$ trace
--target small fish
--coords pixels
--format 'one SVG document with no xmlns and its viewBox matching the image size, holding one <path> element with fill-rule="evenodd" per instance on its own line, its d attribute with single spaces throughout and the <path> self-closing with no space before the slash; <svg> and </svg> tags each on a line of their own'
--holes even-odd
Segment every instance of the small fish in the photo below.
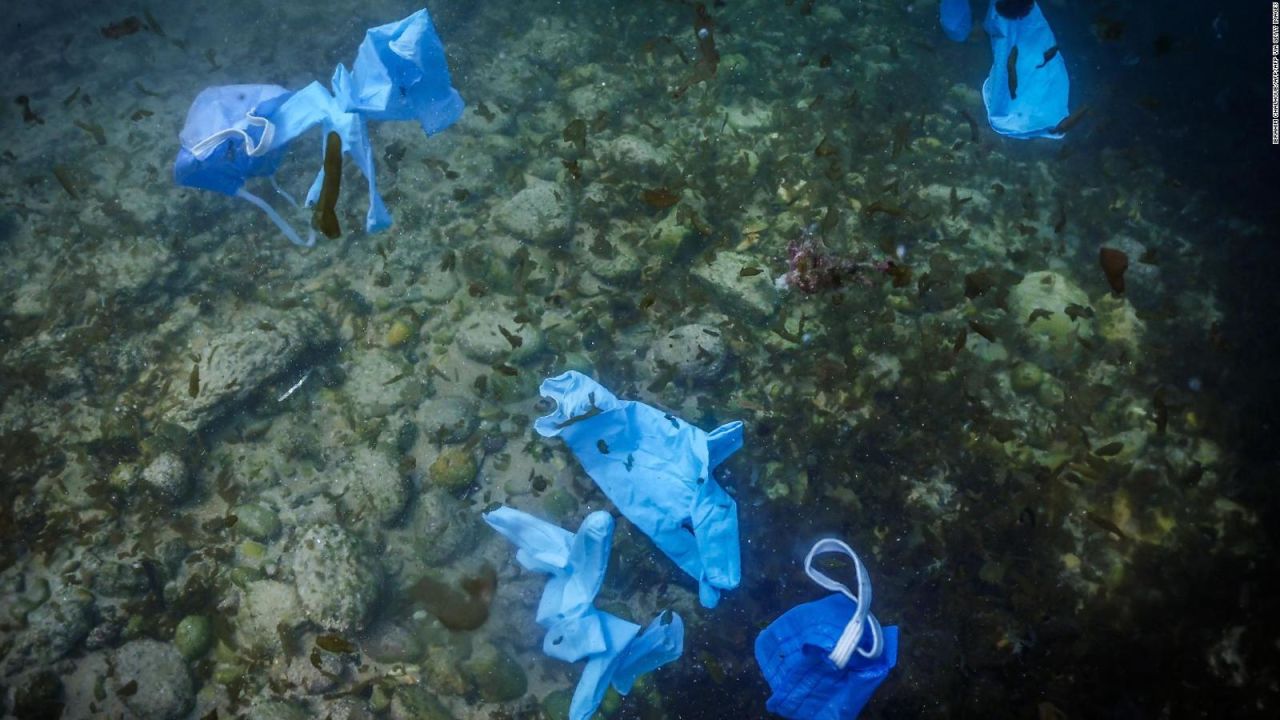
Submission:
<svg viewBox="0 0 1280 720">
<path fill-rule="evenodd" d="M 570 122 L 564 129 L 562 133 L 562 138 L 564 142 L 572 144 L 582 153 L 585 149 L 587 126 L 583 119 L 579 118 Z"/>
<path fill-rule="evenodd" d="M 484 296 L 488 291 L 487 286 L 480 282 L 476 281 L 471 281 L 468 286 L 468 294 L 472 297 L 476 297 L 476 298 Z"/>
<path fill-rule="evenodd" d="M 119 39 L 132 34 L 139 32 L 143 27 L 141 20 L 135 16 L 130 16 L 119 21 L 100 28 L 100 32 L 103 37 L 110 39 Z"/>
<path fill-rule="evenodd" d="M 78 120 L 73 123 L 81 129 L 93 137 L 96 143 L 101 146 L 105 146 L 107 143 L 106 133 L 102 126 L 96 123 L 88 123 Z"/>
<path fill-rule="evenodd" d="M 1164 398 L 1164 393 L 1163 389 L 1158 389 L 1155 393 L 1153 399 L 1153 407 L 1154 409 L 1153 420 L 1156 426 L 1157 434 L 1164 435 L 1166 431 L 1168 422 L 1169 410 Z"/>
<path fill-rule="evenodd" d="M 1050 132 L 1055 135 L 1064 134 L 1070 130 L 1082 119 L 1090 112 L 1090 107 L 1086 105 L 1073 112 L 1056 125 Z"/>
<path fill-rule="evenodd" d="M 477 106 L 476 110 L 477 114 L 487 121 L 492 122 L 496 116 L 493 112 L 484 102 L 480 102 Z"/>
<path fill-rule="evenodd" d="M 198 362 L 194 363 L 189 378 L 188 391 L 190 398 L 195 398 L 199 395 L 200 389 L 200 378 Z"/>
<path fill-rule="evenodd" d="M 334 653 L 352 653 L 356 652 L 356 647 L 349 641 L 335 634 L 325 634 L 316 637 L 315 645 L 326 651 Z"/>
<path fill-rule="evenodd" d="M 1053 313 L 1049 310 L 1041 308 L 1036 308 L 1031 312 L 1027 322 L 1028 325 L 1032 324 L 1039 319 L 1048 319 L 1052 317 Z"/>
<path fill-rule="evenodd" d="M 1011 99 L 1017 99 L 1017 86 L 1018 86 L 1016 65 L 1018 56 L 1018 47 L 1015 45 L 1011 50 L 1007 59 L 1006 67 L 1008 78 L 1008 88 Z"/>
<path fill-rule="evenodd" d="M 740 270 L 739 277 L 751 277 L 759 275 L 764 271 L 761 268 L 753 266 L 751 267 L 745 267 Z"/>
<path fill-rule="evenodd" d="M 680 199 L 680 195 L 664 187 L 646 189 L 642 193 L 642 198 L 645 203 L 656 209 L 667 209 L 677 204 Z"/>
<path fill-rule="evenodd" d="M 1081 318 L 1090 319 L 1094 317 L 1095 313 L 1091 307 L 1083 306 L 1074 303 L 1070 303 L 1064 309 L 1064 314 L 1074 321 Z"/>
<path fill-rule="evenodd" d="M 989 326 L 975 320 L 970 320 L 968 324 L 970 329 L 977 333 L 989 342 L 994 343 L 998 341 L 995 331 Z"/>
<path fill-rule="evenodd" d="M 299 389 L 307 380 L 313 370 L 308 369 L 299 380 L 278 397 L 277 401 L 282 402 L 287 399 Z M 392 381 L 389 381 L 383 385 L 386 385 L 397 380 L 393 377 Z"/>
<path fill-rule="evenodd" d="M 608 454 L 610 451 L 608 446 L 603 439 L 599 439 L 596 445 L 598 450 L 603 454 Z"/>
<path fill-rule="evenodd" d="M 639 308 L 642 310 L 646 310 L 653 306 L 656 301 L 656 295 L 652 293 L 648 293 L 639 301 Z"/>
<path fill-rule="evenodd" d="M 512 349 L 517 349 L 521 347 L 523 343 L 523 339 L 518 335 L 514 334 L 507 330 L 502 326 L 498 324 L 498 330 L 512 347 Z"/>
<path fill-rule="evenodd" d="M 496 372 L 509 377 L 513 377 L 518 375 L 517 369 L 507 364 L 497 364 L 492 367 Z"/>
<path fill-rule="evenodd" d="M 139 109 L 130 115 L 130 119 L 136 122 L 152 116 L 154 113 L 151 111 L 143 109 Z"/>
<path fill-rule="evenodd" d="M 1093 450 L 1094 454 L 1100 457 L 1110 457 L 1118 454 L 1125 448 L 1124 443 L 1116 441 Z"/>
<path fill-rule="evenodd" d="M 1038 69 L 1045 67 L 1053 58 L 1057 56 L 1060 48 L 1056 45 L 1046 50 L 1043 56 L 1043 62 L 1035 67 Z"/>
<path fill-rule="evenodd" d="M 675 429 L 679 429 L 680 425 L 678 419 L 674 416 L 668 413 L 669 414 L 664 414 L 664 419 L 668 420 L 672 424 Z"/>
<path fill-rule="evenodd" d="M 953 354 L 957 354 L 966 347 L 968 331 L 967 327 L 962 327 L 954 342 L 953 341 L 952 350 Z"/>
</svg>

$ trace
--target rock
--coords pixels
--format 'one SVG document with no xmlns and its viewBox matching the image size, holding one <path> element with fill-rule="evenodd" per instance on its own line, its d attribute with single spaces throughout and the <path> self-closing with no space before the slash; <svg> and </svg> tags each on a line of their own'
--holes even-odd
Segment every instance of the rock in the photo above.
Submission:
<svg viewBox="0 0 1280 720">
<path fill-rule="evenodd" d="M 662 374 L 668 368 L 673 368 L 677 378 L 690 382 L 702 382 L 718 378 L 726 366 L 727 352 L 720 331 L 714 326 L 702 323 L 694 323 L 677 327 L 656 341 L 649 356 L 654 375 Z"/>
<path fill-rule="evenodd" d="M 423 647 L 417 636 L 407 628 L 400 624 L 392 622 L 382 622 L 369 629 L 361 642 L 361 649 L 371 658 L 380 663 L 416 662 L 422 655 Z"/>
<path fill-rule="evenodd" d="M 277 514 L 274 509 L 263 503 L 247 503 L 235 507 L 232 512 L 237 518 L 236 529 L 252 538 L 262 541 L 268 541 L 276 537 L 280 532 L 281 524 Z"/>
<path fill-rule="evenodd" d="M 366 703 L 356 698 L 350 697 L 345 697 L 329 701 L 324 704 L 318 716 L 327 720 L 374 720 L 375 716 Z"/>
<path fill-rule="evenodd" d="M 408 491 L 405 479 L 384 452 L 369 448 L 365 443 L 356 446 L 346 460 L 339 464 L 331 473 L 331 490 L 346 511 L 359 521 L 372 521 L 382 525 L 393 523 L 403 511 L 408 498 Z"/>
<path fill-rule="evenodd" d="M 426 301 L 436 305 L 449 301 L 459 291 L 461 284 L 455 271 L 441 269 L 438 262 L 433 262 L 424 267 L 419 282 L 423 284 L 423 297 Z"/>
<path fill-rule="evenodd" d="M 1109 343 L 1123 348 L 1133 355 L 1139 354 L 1146 328 L 1145 324 L 1138 316 L 1134 306 L 1125 298 L 1110 295 L 1101 298 L 1097 304 L 1097 316 L 1100 336 Z"/>
<path fill-rule="evenodd" d="M 493 218 L 497 225 L 520 240 L 532 242 L 542 245 L 551 245 L 566 239 L 571 223 L 571 213 L 567 191 L 558 189 L 557 184 L 526 175 L 526 187 L 498 205 L 493 212 Z"/>
<path fill-rule="evenodd" d="M 179 622 L 175 629 L 173 642 L 175 646 L 184 657 L 189 660 L 195 660 L 204 655 L 210 647 L 212 640 L 212 626 L 208 617 L 201 615 L 188 615 Z"/>
<path fill-rule="evenodd" d="M 343 681 L 347 669 L 341 655 L 313 648 L 289 660 L 282 679 L 284 686 L 294 688 L 308 695 L 317 695 L 331 692 Z"/>
<path fill-rule="evenodd" d="M 252 650 L 278 653 L 283 651 L 280 633 L 281 628 L 291 632 L 303 621 L 301 605 L 294 587 L 274 580 L 258 580 L 246 583 L 235 621 L 237 637 L 241 646 Z"/>
<path fill-rule="evenodd" d="M 611 163 L 628 166 L 642 171 L 659 171 L 672 165 L 672 154 L 665 148 L 656 148 L 646 140 L 635 135 L 623 134 L 604 144 L 603 157 Z"/>
<path fill-rule="evenodd" d="M 92 587 L 94 592 L 99 596 L 128 598 L 145 593 L 151 585 L 146 571 L 141 562 L 127 562 L 110 560 L 103 563 L 94 575 Z"/>
<path fill-rule="evenodd" d="M 721 305 L 720 310 L 732 316 L 744 316 L 760 320 L 773 315 L 778 294 L 766 272 L 744 277 L 741 273 L 744 268 L 761 266 L 759 259 L 737 252 L 727 251 L 718 253 L 712 263 L 698 263 L 693 270 L 694 276 L 702 280 Z"/>
<path fill-rule="evenodd" d="M 1078 350 L 1079 338 L 1091 339 L 1094 333 L 1094 320 L 1084 317 L 1071 318 L 1065 312 L 1068 305 L 1090 306 L 1089 299 L 1085 292 L 1057 272 L 1043 271 L 1028 274 L 1010 292 L 1008 300 L 1009 310 L 1023 338 L 1033 349 L 1051 359 L 1062 360 L 1070 357 Z M 1035 321 L 1027 322 L 1036 310 L 1047 311 L 1048 317 L 1038 312 Z"/>
<path fill-rule="evenodd" d="M 452 715 L 430 692 L 425 686 L 420 685 L 403 685 L 396 688 L 390 707 L 390 717 L 394 720 L 454 720 Z"/>
<path fill-rule="evenodd" d="M 473 514 L 466 511 L 458 500 L 440 490 L 424 489 L 413 506 L 403 532 L 408 541 L 388 548 L 392 557 L 405 563 L 408 568 L 414 565 L 438 566 L 456 557 L 462 551 L 473 546 L 479 526 Z M 400 575 L 405 576 L 411 574 L 406 569 Z"/>
<path fill-rule="evenodd" d="M 620 223 L 611 223 L 606 230 L 580 225 L 574 241 L 573 251 L 578 263 L 589 269 L 590 273 L 601 280 L 614 283 L 628 281 L 638 277 L 643 265 L 637 250 L 643 237 L 639 232 L 628 233 L 623 230 L 627 225 Z"/>
<path fill-rule="evenodd" d="M 342 389 L 344 398 L 349 399 L 353 408 L 361 418 L 382 418 L 390 415 L 402 407 L 416 407 L 429 392 L 429 382 L 425 374 L 419 372 L 404 359 L 404 354 L 381 348 L 355 354 L 351 363 L 347 365 L 347 376 Z"/>
<path fill-rule="evenodd" d="M 464 448 L 456 446 L 444 447 L 429 467 L 428 476 L 433 484 L 448 492 L 454 493 L 466 489 L 474 482 L 478 469 L 478 465 L 472 453 Z"/>
<path fill-rule="evenodd" d="M 487 702 L 506 702 L 515 700 L 523 696 L 527 690 L 528 685 L 525 671 L 514 658 L 489 643 L 483 643 L 474 649 L 472 655 L 462 665 L 463 674 L 476 689 L 481 698 Z"/>
<path fill-rule="evenodd" d="M 141 478 L 150 491 L 169 502 L 177 502 L 185 497 L 190 488 L 188 470 L 184 460 L 174 452 L 164 452 L 158 456 L 143 470 Z"/>
<path fill-rule="evenodd" d="M 573 693 L 569 689 L 562 688 L 551 692 L 543 698 L 541 705 L 543 715 L 550 720 L 568 720 Z"/>
<path fill-rule="evenodd" d="M 1043 380 L 1044 374 L 1042 369 L 1036 364 L 1029 362 L 1017 364 L 1010 372 L 1010 382 L 1013 389 L 1018 392 L 1026 393 L 1036 390 Z"/>
<path fill-rule="evenodd" d="M 295 548 L 293 566 L 298 597 L 308 618 L 325 629 L 341 633 L 362 631 L 377 597 L 380 573 L 375 570 L 375 560 L 364 551 L 356 539 L 339 525 L 327 524 L 312 527 L 303 532 Z"/>
<path fill-rule="evenodd" d="M 312 311 L 295 309 L 287 312 L 260 312 L 247 317 L 238 328 L 224 333 L 210 327 L 200 331 L 215 336 L 199 365 L 199 388 L 194 398 L 187 392 L 173 393 L 177 403 L 163 414 L 165 419 L 193 432 L 201 429 L 248 398 L 264 384 L 293 367 L 305 355 L 332 342 L 333 335 L 328 323 Z M 184 360 L 182 376 L 184 382 L 191 369 L 189 362 Z"/>
<path fill-rule="evenodd" d="M 167 720 L 183 717 L 194 705 L 194 687 L 184 659 L 178 649 L 171 644 L 142 638 L 128 643 L 114 653 L 115 677 L 108 680 L 108 692 L 114 692 L 135 715 L 145 720 Z"/>
<path fill-rule="evenodd" d="M 245 714 L 246 720 L 309 720 L 312 716 L 305 707 L 293 702 L 273 698 L 255 701 Z"/>
<path fill-rule="evenodd" d="M 510 313 L 501 313 L 494 310 L 478 310 L 468 314 L 458 331 L 457 340 L 460 349 L 467 357 L 485 364 L 493 364 L 499 362 L 520 362 L 530 358 L 541 349 L 544 341 L 542 331 L 531 324 L 515 324 Z"/>
<path fill-rule="evenodd" d="M 28 613 L 26 630 L 17 635 L 13 647 L 5 657 L 5 674 L 11 674 L 32 665 L 47 665 L 65 656 L 79 645 L 86 637 L 92 627 L 93 596 L 86 590 L 76 587 L 64 586 L 53 594 L 51 598 Z"/>
<path fill-rule="evenodd" d="M 45 669 L 28 674 L 19 680 L 14 690 L 13 715 L 18 718 L 59 718 L 63 712 L 63 687 L 60 678 L 52 671 Z"/>
<path fill-rule="evenodd" d="M 469 438 L 478 425 L 478 405 L 474 399 L 455 395 L 442 395 L 431 399 L 422 405 L 418 418 L 418 426 L 425 437 L 433 442 L 446 443 L 461 443 Z"/>
</svg>

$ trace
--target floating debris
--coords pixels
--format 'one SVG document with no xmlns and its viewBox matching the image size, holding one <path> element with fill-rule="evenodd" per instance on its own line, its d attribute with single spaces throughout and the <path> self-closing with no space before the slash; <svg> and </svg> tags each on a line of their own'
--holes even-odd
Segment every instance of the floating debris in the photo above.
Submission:
<svg viewBox="0 0 1280 720">
<path fill-rule="evenodd" d="M 1113 292 L 1122 295 L 1125 291 L 1125 281 L 1124 276 L 1129 264 L 1128 255 L 1122 251 L 1106 247 L 1101 247 L 1099 255 L 1100 265 Z"/>
<path fill-rule="evenodd" d="M 1007 56 L 1006 67 L 1007 73 L 1009 94 L 1011 99 L 1017 99 L 1018 78 L 1016 65 L 1018 56 L 1018 46 L 1014 45 Z"/>
<path fill-rule="evenodd" d="M 642 195 L 643 201 L 650 206 L 657 209 L 667 209 L 677 204 L 680 199 L 680 195 L 665 187 L 657 187 L 643 190 Z"/>
<path fill-rule="evenodd" d="M 322 232 L 328 239 L 337 239 L 342 235 L 335 210 L 340 190 L 342 167 L 342 142 L 340 137 L 335 131 L 327 134 L 323 164 L 323 180 L 320 192 L 313 210 L 311 224 L 313 229 Z"/>
<path fill-rule="evenodd" d="M 143 29 L 143 25 L 140 19 L 136 16 L 129 16 L 121 20 L 100 28 L 100 32 L 103 37 L 110 39 L 119 39 L 137 33 Z"/>
<path fill-rule="evenodd" d="M 305 383 L 312 373 L 312 369 L 308 369 L 296 382 L 277 398 L 277 402 L 282 402 L 286 400 L 296 392 Z"/>
</svg>

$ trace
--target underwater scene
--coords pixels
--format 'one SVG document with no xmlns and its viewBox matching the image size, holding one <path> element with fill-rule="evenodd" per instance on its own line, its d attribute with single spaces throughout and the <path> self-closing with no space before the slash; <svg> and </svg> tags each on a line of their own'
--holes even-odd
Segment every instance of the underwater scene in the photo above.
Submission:
<svg viewBox="0 0 1280 720">
<path fill-rule="evenodd" d="M 1280 523 L 1276 364 L 1278 230 L 1274 3 L 1144 3 L 1125 0 L 528 0 L 524 2 L 48 2 L 8 5 L 0 25 L 0 140 L 0 715 L 18 718 L 515 720 L 965 718 L 1268 718 L 1280 715 L 1280 585 L 1272 552 Z"/>
</svg>

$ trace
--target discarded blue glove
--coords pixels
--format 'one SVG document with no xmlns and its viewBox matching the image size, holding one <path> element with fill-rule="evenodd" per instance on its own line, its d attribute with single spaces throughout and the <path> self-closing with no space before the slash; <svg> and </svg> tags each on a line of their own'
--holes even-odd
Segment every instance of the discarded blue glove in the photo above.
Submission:
<svg viewBox="0 0 1280 720">
<path fill-rule="evenodd" d="M 350 73 L 342 63 L 337 66 L 332 81 L 334 93 L 345 111 L 358 113 L 371 120 L 418 120 L 427 135 L 435 134 L 453 124 L 463 114 L 464 102 L 452 86 L 443 47 L 427 12 L 424 8 L 402 20 L 367 30 Z"/>
<path fill-rule="evenodd" d="M 755 643 L 756 660 L 773 692 L 766 705 L 769 711 L 793 720 L 853 720 L 896 663 L 898 640 L 897 627 L 882 628 L 870 611 L 872 592 L 866 569 L 853 551 L 844 542 L 825 538 L 814 545 L 805 560 L 805 572 L 821 586 L 836 592 L 820 600 L 799 605 L 786 612 L 762 631 Z M 812 567 L 814 556 L 829 552 L 840 552 L 852 558 L 856 569 L 858 591 L 855 596 L 843 585 Z"/>
<path fill-rule="evenodd" d="M 982 89 L 990 126 L 998 133 L 1019 139 L 1040 138 L 1060 139 L 1064 136 L 1058 125 L 1068 118 L 1069 81 L 1065 63 L 1053 33 L 1039 7 L 1033 3 L 1028 13 L 1021 18 L 1011 19 L 1002 15 L 993 0 L 983 25 L 991 40 L 993 64 Z"/>
<path fill-rule="evenodd" d="M 562 436 L 592 479 L 627 518 L 654 541 L 681 569 L 698 581 L 700 602 L 707 608 L 716 607 L 720 591 L 736 588 L 741 579 L 737 504 L 712 477 L 712 470 L 743 445 L 741 421 L 730 422 L 708 433 L 672 415 L 639 402 L 618 400 L 608 389 L 581 373 L 570 371 L 541 382 L 540 393 L 558 403 L 554 412 L 535 421 L 535 430 L 545 437 Z"/>
<path fill-rule="evenodd" d="M 969 0 L 941 0 L 940 7 L 940 23 L 946 36 L 950 39 L 957 42 L 964 42 L 968 37 L 972 29 L 972 14 Z"/>
<path fill-rule="evenodd" d="M 191 105 L 180 139 L 181 143 L 173 174 L 178 185 L 212 190 L 243 198 L 263 210 L 293 243 L 308 247 L 314 244 L 314 231 L 304 240 L 271 206 L 243 188 L 248 177 L 273 177 L 290 142 L 315 126 L 322 127 L 321 149 L 329 132 L 340 135 L 344 153 L 350 156 L 367 180 L 370 199 L 365 225 L 367 233 L 389 228 L 392 220 L 377 189 L 373 152 L 365 119 L 394 120 L 417 119 L 427 134 L 437 133 L 459 119 L 464 103 L 452 85 L 441 44 L 425 8 L 402 20 L 368 30 L 351 73 L 339 64 L 333 75 L 334 93 L 315 81 L 296 93 L 274 85 L 238 85 L 206 88 Z M 306 195 L 307 206 L 316 203 L 323 181 L 323 167 Z M 277 186 L 277 190 L 293 204 L 297 204 Z"/>
<path fill-rule="evenodd" d="M 638 676 L 680 657 L 683 649 L 683 622 L 677 613 L 661 613 L 641 634 L 639 626 L 597 609 L 592 605 L 605 576 L 614 527 L 613 517 L 602 511 L 591 512 L 575 534 L 521 511 L 502 506 L 484 515 L 485 522 L 517 546 L 517 561 L 526 569 L 551 575 L 540 601 L 535 620 L 548 631 L 543 642 L 543 653 L 566 662 L 587 661 L 570 705 L 570 720 L 585 720 L 594 715 L 611 683 L 622 696 L 628 694 Z"/>
</svg>

